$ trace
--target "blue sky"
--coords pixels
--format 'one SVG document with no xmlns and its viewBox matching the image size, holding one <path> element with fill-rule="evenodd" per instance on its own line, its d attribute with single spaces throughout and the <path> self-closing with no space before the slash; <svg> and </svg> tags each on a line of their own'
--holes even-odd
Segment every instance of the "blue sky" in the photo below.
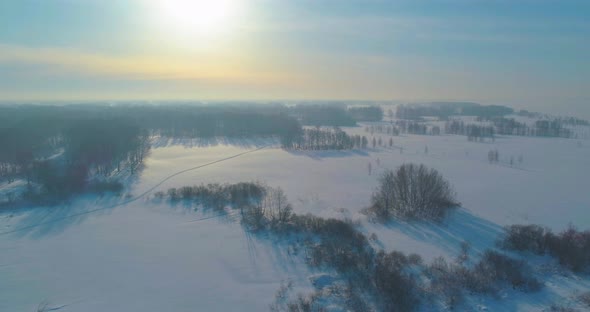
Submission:
<svg viewBox="0 0 590 312">
<path fill-rule="evenodd" d="M 590 1 L 546 0 L 393 0 L 389 1 L 309 0 L 290 1 L 268 0 L 224 0 L 231 12 L 198 32 L 182 28 L 195 27 L 162 13 L 157 0 L 102 1 L 96 0 L 2 0 L 0 6 L 0 100 L 186 99 L 364 99 L 409 101 L 432 100 L 469 100 L 551 110 L 562 109 L 567 113 L 589 114 L 590 96 Z M 173 0 L 181 13 L 189 13 L 202 21 L 215 12 L 206 5 L 193 6 L 190 0 Z"/>
</svg>

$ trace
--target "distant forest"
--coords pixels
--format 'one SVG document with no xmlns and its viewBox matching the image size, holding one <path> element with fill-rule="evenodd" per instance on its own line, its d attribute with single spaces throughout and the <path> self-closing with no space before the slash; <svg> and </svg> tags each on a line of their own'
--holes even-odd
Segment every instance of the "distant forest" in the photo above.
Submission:
<svg viewBox="0 0 590 312">
<path fill-rule="evenodd" d="M 488 122 L 489 125 L 484 125 L 466 124 L 460 120 L 455 120 L 447 121 L 445 125 L 445 132 L 451 134 L 466 135 L 471 140 L 476 140 L 486 138 L 493 138 L 496 134 L 501 135 L 531 136 L 542 137 L 576 138 L 576 134 L 570 129 L 564 126 L 572 124 L 566 123 L 566 119 L 557 118 L 544 120 L 536 120 L 532 125 L 528 125 L 522 122 L 519 122 L 512 118 L 498 117 L 492 118 L 478 118 L 477 120 L 481 122 Z"/>
<path fill-rule="evenodd" d="M 437 135 L 442 132 L 439 126 L 429 126 L 423 123 L 425 117 L 435 117 L 446 122 L 444 126 L 444 132 L 448 134 L 463 135 L 467 136 L 470 141 L 480 141 L 486 138 L 493 138 L 497 135 L 507 135 L 549 137 L 576 138 L 576 133 L 566 126 L 586 126 L 590 125 L 588 121 L 572 117 L 553 117 L 524 110 L 516 112 L 511 108 L 498 105 L 481 105 L 469 102 L 435 102 L 426 104 L 398 105 L 396 112 L 395 128 L 391 132 L 396 133 L 406 133 L 424 135 Z M 538 119 L 532 124 L 527 124 L 505 116 L 513 114 Z M 458 116 L 475 116 L 478 124 L 466 122 L 455 117 Z"/>
<path fill-rule="evenodd" d="M 39 105 L 0 105 L 0 182 L 26 181 L 28 189 L 24 196 L 29 200 L 46 202 L 48 198 L 58 201 L 74 193 L 89 192 L 121 191 L 123 187 L 119 180 L 140 170 L 150 147 L 149 139 L 153 136 L 194 138 L 271 136 L 279 137 L 284 148 L 308 149 L 346 149 L 366 147 L 367 138 L 347 136 L 338 126 L 355 126 L 357 120 L 377 120 L 382 118 L 382 110 L 377 107 L 356 107 L 350 110 L 342 105 L 258 105 L 241 103 L 232 105 L 181 105 L 177 104 L 159 105 L 99 105 L 87 104 L 59 106 Z M 319 129 L 320 126 L 334 126 L 334 130 Z M 302 125 L 314 125 L 317 129 L 304 129 Z M 18 197 L 10 194 L 9 202 Z"/>
<path fill-rule="evenodd" d="M 352 136 L 347 134 L 339 128 L 335 127 L 332 129 L 323 129 L 319 127 L 311 129 L 304 129 L 302 135 L 297 136 L 297 138 L 291 141 L 289 145 L 283 147 L 291 149 L 310 150 L 338 150 L 365 149 L 368 145 L 368 139 L 364 136 L 356 135 Z"/>
<path fill-rule="evenodd" d="M 432 116 L 444 119 L 448 118 L 450 116 L 468 116 L 491 117 L 504 116 L 514 113 L 513 109 L 509 107 L 498 105 L 480 105 L 476 103 L 464 102 L 436 102 L 422 105 L 400 105 L 397 107 L 396 114 L 397 118 L 404 119 L 420 119 L 424 116 Z"/>
<path fill-rule="evenodd" d="M 377 106 L 355 106 L 346 108 L 341 105 L 334 104 L 330 105 L 322 104 L 300 104 L 288 109 L 289 115 L 293 116 L 299 120 L 303 125 L 316 126 L 356 126 L 356 122 L 367 121 L 381 121 L 383 118 L 383 111 L 381 107 Z"/>
</svg>

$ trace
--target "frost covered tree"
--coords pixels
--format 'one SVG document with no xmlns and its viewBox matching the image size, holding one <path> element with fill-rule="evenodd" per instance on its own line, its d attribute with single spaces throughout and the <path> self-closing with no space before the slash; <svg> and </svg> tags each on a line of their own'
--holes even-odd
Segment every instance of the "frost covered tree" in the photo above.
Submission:
<svg viewBox="0 0 590 312">
<path fill-rule="evenodd" d="M 270 188 L 266 190 L 266 195 L 263 199 L 262 203 L 263 209 L 271 223 L 271 224 L 276 225 L 282 224 L 288 222 L 292 214 L 292 206 L 290 205 L 284 192 L 281 188 Z"/>
<path fill-rule="evenodd" d="M 409 164 L 404 164 L 395 171 L 389 170 L 383 173 L 379 179 L 379 186 L 372 198 L 372 209 L 378 217 L 386 218 L 392 215 L 405 218 L 441 219 L 448 210 L 459 205 L 455 197 L 455 193 L 450 184 L 439 172 L 434 169 L 430 169 L 423 165 Z"/>
</svg>

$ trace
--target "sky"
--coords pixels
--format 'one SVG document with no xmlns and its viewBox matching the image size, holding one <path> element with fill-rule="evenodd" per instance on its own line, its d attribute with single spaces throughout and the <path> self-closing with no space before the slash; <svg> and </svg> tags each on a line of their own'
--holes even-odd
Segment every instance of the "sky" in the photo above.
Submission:
<svg viewBox="0 0 590 312">
<path fill-rule="evenodd" d="M 283 0 L 1 0 L 0 5 L 0 100 L 36 101 L 47 100 L 288 100 L 396 100 L 401 101 L 466 100 L 492 104 L 504 104 L 535 110 L 590 117 L 590 0 Z"/>
</svg>

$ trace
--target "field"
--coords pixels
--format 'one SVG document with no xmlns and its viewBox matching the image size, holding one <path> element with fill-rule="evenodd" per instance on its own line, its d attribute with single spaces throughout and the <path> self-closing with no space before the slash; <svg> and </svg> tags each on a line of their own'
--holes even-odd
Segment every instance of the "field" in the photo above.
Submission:
<svg viewBox="0 0 590 312">
<path fill-rule="evenodd" d="M 493 142 L 468 142 L 465 136 L 447 135 L 434 136 L 370 134 L 365 131 L 367 124 L 343 129 L 348 133 L 382 137 L 383 145 L 363 150 L 337 151 L 289 151 L 281 149 L 277 140 L 270 138 L 228 140 L 222 138 L 209 140 L 152 138 L 152 150 L 140 175 L 129 181 L 128 192 L 121 196 L 83 197 L 50 209 L 36 207 L 4 211 L 0 215 L 0 311 L 35 311 L 40 303 L 47 302 L 49 307 L 66 311 L 196 311 L 247 311 L 267 310 L 282 282 L 291 280 L 297 292 L 313 290 L 313 280 L 325 272 L 311 269 L 273 238 L 244 232 L 234 212 L 220 213 L 208 209 L 154 200 L 154 192 L 189 185 L 258 181 L 284 190 L 296 213 L 353 220 L 365 235 L 375 234 L 374 247 L 419 254 L 427 262 L 439 256 L 455 259 L 464 240 L 470 242 L 472 256 L 494 245 L 505 225 L 534 223 L 547 226 L 558 232 L 572 225 L 582 229 L 590 229 L 590 198 L 587 181 L 590 174 L 590 140 L 497 136 Z M 452 184 L 462 205 L 441 223 L 395 221 L 385 224 L 372 222 L 362 211 L 368 206 L 381 172 L 410 162 L 424 164 L 441 172 Z M 556 302 L 577 306 L 573 299 L 577 291 L 590 289 L 590 278 L 562 270 L 548 257 L 533 257 L 531 264 L 544 272 L 545 288 L 539 293 L 503 292 L 501 298 L 470 296 L 467 303 L 469 309 L 541 311 Z M 488 162 L 489 150 L 499 150 L 499 163 Z M 387 144 L 391 136 L 394 146 Z"/>
</svg>

